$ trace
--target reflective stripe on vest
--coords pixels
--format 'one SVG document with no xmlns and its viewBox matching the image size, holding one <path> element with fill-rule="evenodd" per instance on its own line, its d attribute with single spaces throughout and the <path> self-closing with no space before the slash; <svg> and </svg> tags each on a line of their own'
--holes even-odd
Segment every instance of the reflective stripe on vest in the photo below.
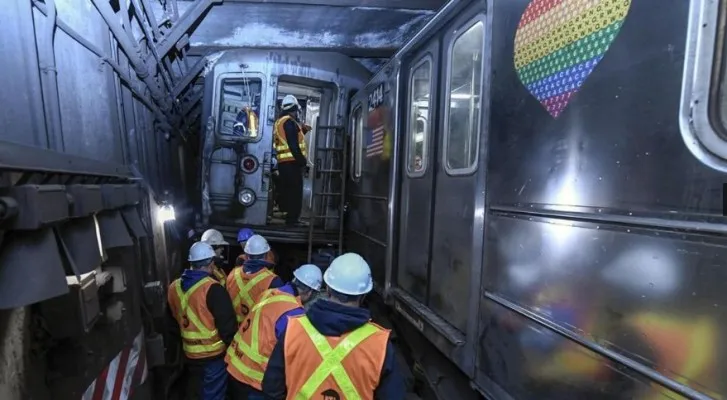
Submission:
<svg viewBox="0 0 727 400">
<path fill-rule="evenodd" d="M 226 287 L 226 274 L 220 269 L 216 267 L 214 267 L 213 274 L 216 280 L 224 287 Z"/>
<path fill-rule="evenodd" d="M 221 353 L 224 348 L 224 343 L 219 336 L 216 328 L 212 329 L 207 328 L 200 320 L 193 310 L 189 306 L 189 299 L 195 292 L 205 284 L 212 284 L 212 278 L 204 278 L 188 289 L 186 293 L 182 290 L 182 285 L 181 280 L 177 280 L 175 287 L 177 295 L 180 301 L 179 318 L 182 321 L 189 321 L 189 325 L 185 327 L 183 323 L 180 327 L 183 349 L 187 355 L 192 355 L 203 353 Z M 198 332 L 188 330 L 190 325 L 196 328 Z"/>
<path fill-rule="evenodd" d="M 284 123 L 289 119 L 296 123 L 298 130 L 298 144 L 303 156 L 307 158 L 307 149 L 305 141 L 305 137 L 301 126 L 297 121 L 293 120 L 291 116 L 286 115 L 280 118 L 276 121 L 274 129 L 275 133 L 274 140 L 275 149 L 277 153 L 277 159 L 279 163 L 291 162 L 295 160 L 287 142 L 287 137 L 284 128 Z"/>
<path fill-rule="evenodd" d="M 316 348 L 323 360 L 294 397 L 300 400 L 313 398 L 315 390 L 331 375 L 336 382 L 347 400 L 361 398 L 355 386 L 341 363 L 346 356 L 358 345 L 378 331 L 378 327 L 367 323 L 347 335 L 335 348 L 331 347 L 325 336 L 318 332 L 312 325 L 307 317 L 301 316 L 298 320 Z"/>
<path fill-rule="evenodd" d="M 229 361 L 237 371 L 246 376 L 257 383 L 261 383 L 264 375 L 264 366 L 261 364 L 267 364 L 269 357 L 260 353 L 260 319 L 264 307 L 271 304 L 284 302 L 294 305 L 291 309 L 301 306 L 295 296 L 276 290 L 271 290 L 266 293 L 254 307 L 252 311 L 252 321 L 249 327 L 251 334 L 250 343 L 246 343 L 240 333 L 236 334 L 232 344 L 226 352 L 229 357 Z M 236 353 L 237 348 L 243 355 L 258 365 L 258 370 L 253 369 L 243 363 L 241 359 Z M 276 292 L 285 294 L 272 295 Z"/>
<path fill-rule="evenodd" d="M 240 291 L 233 301 L 233 306 L 236 312 L 238 323 L 242 322 L 243 316 L 237 311 L 244 300 L 245 307 L 246 305 L 249 311 L 253 306 L 255 301 L 249 293 L 250 290 L 263 280 L 274 274 L 265 268 L 264 268 L 252 279 L 245 284 L 242 282 L 242 267 L 235 272 L 234 277 L 235 281 Z"/>
</svg>

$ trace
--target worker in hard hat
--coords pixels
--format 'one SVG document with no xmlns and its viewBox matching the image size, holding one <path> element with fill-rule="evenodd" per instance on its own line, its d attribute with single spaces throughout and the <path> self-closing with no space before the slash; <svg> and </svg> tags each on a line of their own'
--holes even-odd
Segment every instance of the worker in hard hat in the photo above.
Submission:
<svg viewBox="0 0 727 400">
<path fill-rule="evenodd" d="M 266 256 L 271 251 L 266 239 L 259 235 L 253 235 L 247 240 L 244 250 L 246 259 L 242 266 L 236 267 L 231 271 L 227 281 L 227 289 L 232 299 L 238 323 L 242 322 L 249 313 L 260 295 L 267 289 L 278 288 L 285 284 L 271 269 L 275 265 L 266 260 Z"/>
<path fill-rule="evenodd" d="M 249 228 L 241 228 L 238 233 L 237 240 L 243 250 L 243 252 L 236 258 L 235 266 L 241 266 L 247 258 L 244 249 L 248 239 L 254 235 L 254 231 Z M 272 248 L 266 255 L 265 260 L 274 265 L 276 264 L 276 257 Z"/>
<path fill-rule="evenodd" d="M 209 243 L 197 242 L 191 246 L 188 259 L 191 267 L 183 271 L 182 276 L 170 284 L 168 291 L 169 315 L 174 321 L 171 325 L 173 337 L 181 337 L 189 375 L 187 391 L 192 397 L 207 400 L 221 400 L 225 398 L 228 377 L 224 360 L 224 352 L 234 337 L 237 327 L 234 311 L 230 298 L 226 291 L 211 275 L 214 267 L 215 253 Z"/>
<path fill-rule="evenodd" d="M 277 289 L 270 289 L 264 292 L 250 313 L 241 325 L 228 350 L 225 359 L 228 365 L 227 370 L 231 377 L 230 382 L 230 392 L 232 399 L 265 399 L 262 390 L 261 384 L 267 365 L 267 360 L 271 353 L 279 336 L 285 331 L 288 321 L 288 317 L 304 314 L 304 305 L 320 290 L 322 282 L 322 274 L 320 268 L 312 264 L 307 264 L 299 267 L 293 273 L 294 277 L 293 281 Z"/>
<path fill-rule="evenodd" d="M 215 259 L 214 267 L 212 274 L 219 282 L 224 287 L 226 287 L 226 281 L 227 275 L 222 266 L 226 263 L 226 251 L 229 245 L 228 241 L 225 241 L 222 233 L 214 229 L 208 229 L 203 233 L 200 241 L 207 243 L 212 246 L 216 254 Z"/>
<path fill-rule="evenodd" d="M 279 185 L 275 188 L 278 193 L 278 204 L 281 210 L 287 214 L 285 220 L 287 225 L 302 225 L 299 219 L 301 213 L 303 190 L 303 173 L 308 166 L 306 145 L 304 136 L 311 128 L 301 123 L 297 116 L 300 106 L 294 95 L 286 95 L 281 102 L 282 114 L 274 124 L 274 148 L 277 153 L 277 159 L 279 175 L 277 181 Z"/>
<path fill-rule="evenodd" d="M 262 384 L 263 392 L 272 399 L 280 399 L 296 397 L 311 399 L 324 393 L 335 398 L 404 399 L 405 389 L 403 378 L 396 364 L 394 349 L 389 339 L 390 331 L 372 323 L 369 311 L 360 307 L 363 297 L 373 289 L 370 267 L 362 257 L 354 253 L 346 253 L 333 260 L 323 276 L 327 289 L 325 297 L 313 305 L 304 315 L 289 318 L 286 329 L 279 339 L 270 357 Z"/>
</svg>

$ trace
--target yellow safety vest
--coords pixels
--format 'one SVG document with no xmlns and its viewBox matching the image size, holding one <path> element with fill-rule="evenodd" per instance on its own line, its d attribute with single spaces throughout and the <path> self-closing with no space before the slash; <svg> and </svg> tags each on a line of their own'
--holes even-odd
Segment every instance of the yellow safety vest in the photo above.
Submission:
<svg viewBox="0 0 727 400">
<path fill-rule="evenodd" d="M 253 278 L 246 282 L 243 281 L 243 267 L 236 267 L 232 272 L 232 278 L 228 283 L 227 289 L 233 301 L 233 305 L 238 323 L 241 323 L 253 307 L 258 297 L 269 288 L 270 282 L 277 276 L 271 271 L 266 268 L 262 269 L 255 274 Z"/>
<path fill-rule="evenodd" d="M 228 366 L 227 370 L 234 379 L 260 390 L 262 381 L 270 355 L 277 341 L 275 334 L 275 324 L 278 319 L 287 312 L 302 306 L 296 297 L 277 289 L 269 289 L 262 296 L 236 334 L 231 345 L 227 350 L 226 359 Z"/>
<path fill-rule="evenodd" d="M 365 324 L 355 330 L 340 337 L 326 337 L 316 330 L 307 317 L 303 316 L 289 318 L 284 343 L 287 396 L 287 400 L 296 400 L 311 399 L 320 394 L 334 393 L 341 398 L 350 399 L 373 400 L 373 395 L 379 383 L 380 372 L 385 359 L 389 331 L 371 322 Z"/>
<path fill-rule="evenodd" d="M 307 148 L 305 142 L 305 137 L 301 125 L 290 116 L 286 115 L 278 119 L 275 123 L 274 129 L 275 133 L 274 139 L 275 149 L 277 153 L 277 159 L 279 163 L 293 162 L 295 159 L 288 145 L 284 127 L 285 122 L 290 119 L 293 120 L 298 128 L 298 144 L 303 156 L 307 158 Z"/>
<path fill-rule="evenodd" d="M 188 358 L 195 359 L 208 358 L 222 353 L 225 349 L 225 344 L 221 339 L 215 325 L 214 318 L 206 306 L 207 293 L 212 285 L 216 284 L 215 280 L 205 277 L 194 285 L 185 293 L 182 289 L 181 279 L 177 279 L 172 285 L 174 290 L 170 290 L 168 294 L 170 306 L 180 327 L 183 349 Z"/>
</svg>

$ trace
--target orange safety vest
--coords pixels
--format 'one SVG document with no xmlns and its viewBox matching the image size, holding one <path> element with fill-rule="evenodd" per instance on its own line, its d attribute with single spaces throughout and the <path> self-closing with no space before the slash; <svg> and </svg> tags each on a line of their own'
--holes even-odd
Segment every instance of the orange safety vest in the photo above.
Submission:
<svg viewBox="0 0 727 400">
<path fill-rule="evenodd" d="M 307 150 L 305 142 L 305 138 L 301 124 L 296 121 L 289 115 L 285 115 L 277 120 L 274 127 L 275 134 L 274 139 L 274 144 L 277 155 L 278 164 L 279 163 L 293 162 L 295 159 L 288 145 L 284 127 L 285 122 L 290 119 L 293 120 L 298 128 L 298 144 L 302 154 L 307 158 Z"/>
<path fill-rule="evenodd" d="M 226 287 L 226 278 L 227 276 L 224 271 L 216 266 L 214 266 L 213 269 L 212 274 L 215 280 L 216 280 L 224 287 Z"/>
<path fill-rule="evenodd" d="M 181 285 L 181 279 L 176 280 L 170 284 L 168 292 L 168 301 L 172 312 L 180 327 L 183 349 L 187 357 L 191 359 L 200 359 L 209 358 L 221 354 L 226 348 L 216 328 L 214 318 L 207 308 L 206 300 L 209 288 L 218 283 L 211 278 L 205 277 L 184 292 Z"/>
<path fill-rule="evenodd" d="M 262 390 L 262 380 L 267 367 L 269 357 L 277 341 L 275 334 L 275 324 L 282 315 L 291 310 L 302 307 L 300 300 L 294 296 L 278 289 L 268 289 L 260 298 L 237 332 L 230 347 L 228 348 L 225 360 L 228 366 L 227 370 L 234 379 L 258 390 Z"/>
<path fill-rule="evenodd" d="M 232 270 L 230 279 L 227 279 L 227 288 L 232 300 L 238 323 L 241 323 L 253 307 L 262 293 L 270 288 L 270 284 L 277 274 L 264 267 L 258 272 L 251 274 L 245 273 L 242 266 L 236 267 Z"/>
<path fill-rule="evenodd" d="M 701 385 L 698 389 L 712 398 L 723 399 L 721 395 L 708 389 L 716 389 L 719 379 L 715 379 L 716 365 L 718 354 L 714 350 L 720 341 L 719 330 L 711 317 L 700 317 L 689 319 L 682 319 L 667 315 L 647 312 L 636 314 L 628 319 L 627 323 L 638 330 L 655 353 L 655 362 L 660 371 L 668 371 L 668 376 L 681 384 L 690 385 L 696 381 Z M 658 389 L 649 398 L 661 398 L 662 388 L 656 384 L 651 385 Z M 681 400 L 682 396 L 669 392 L 669 396 Z"/>
<path fill-rule="evenodd" d="M 286 399 L 291 400 L 319 398 L 325 398 L 373 400 L 374 392 L 379 384 L 380 375 L 386 355 L 386 349 L 390 331 L 370 322 L 339 337 L 326 337 L 317 331 L 306 316 L 290 317 L 285 335 L 284 350 L 287 393 Z"/>
</svg>

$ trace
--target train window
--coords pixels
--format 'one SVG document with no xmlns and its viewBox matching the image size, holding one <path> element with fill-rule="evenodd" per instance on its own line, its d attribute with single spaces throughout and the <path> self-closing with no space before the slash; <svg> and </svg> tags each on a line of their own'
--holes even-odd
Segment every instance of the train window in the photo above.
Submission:
<svg viewBox="0 0 727 400">
<path fill-rule="evenodd" d="M 229 135 L 242 136 L 252 141 L 256 141 L 260 139 L 259 124 L 259 119 L 261 102 L 262 82 L 260 78 L 244 78 L 240 78 L 226 79 L 222 80 L 219 116 L 219 135 Z"/>
<path fill-rule="evenodd" d="M 469 174 L 476 170 L 479 152 L 479 139 L 482 93 L 481 82 L 483 66 L 484 38 L 484 23 L 478 19 L 454 39 L 449 54 L 447 97 L 445 104 L 449 105 L 445 115 L 446 134 L 444 146 L 445 168 L 450 175 L 458 175 Z"/>
<path fill-rule="evenodd" d="M 684 77 L 680 115 L 682 136 L 687 147 L 704 164 L 723 172 L 727 172 L 727 31 L 727 0 L 716 1 L 712 0 L 695 0 L 690 3 L 690 19 L 685 60 Z"/>
<path fill-rule="evenodd" d="M 362 169 L 362 147 L 363 127 L 362 108 L 359 104 L 354 110 L 352 114 L 351 125 L 352 134 L 350 160 L 350 171 L 351 177 L 355 182 L 360 178 Z"/>
<path fill-rule="evenodd" d="M 431 74 L 432 64 L 430 58 L 426 58 L 411 69 L 410 78 L 410 96 L 409 100 L 410 106 L 408 120 L 407 174 L 411 177 L 422 176 L 426 170 L 427 166 L 427 148 L 429 128 L 428 120 L 431 101 Z"/>
</svg>

